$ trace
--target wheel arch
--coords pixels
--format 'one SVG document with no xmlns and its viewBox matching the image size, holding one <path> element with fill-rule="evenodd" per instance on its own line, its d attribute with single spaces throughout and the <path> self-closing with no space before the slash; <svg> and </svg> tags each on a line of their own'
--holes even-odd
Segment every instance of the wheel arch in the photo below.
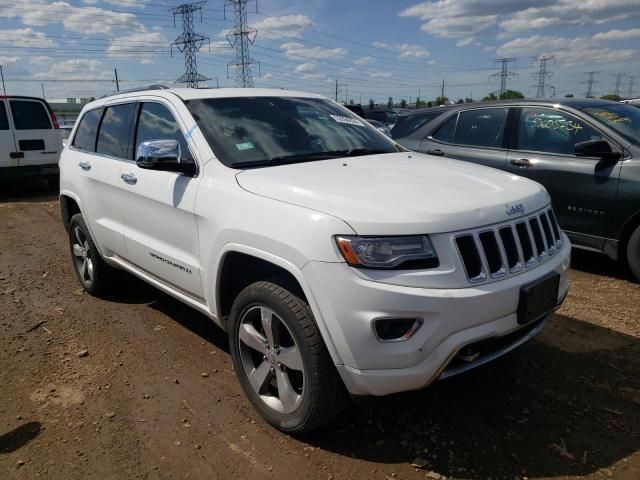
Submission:
<svg viewBox="0 0 640 480">
<path fill-rule="evenodd" d="M 292 263 L 276 255 L 249 246 L 233 244 L 227 244 L 219 256 L 216 272 L 214 299 L 214 312 L 220 325 L 226 329 L 228 317 L 233 302 L 242 289 L 254 282 L 264 280 L 273 281 L 301 296 L 309 305 L 314 316 L 314 320 L 322 336 L 327 349 L 334 363 L 338 365 L 342 363 L 325 324 L 314 296 L 301 270 Z"/>
<path fill-rule="evenodd" d="M 620 237 L 618 244 L 618 259 L 627 262 L 627 246 L 630 238 L 633 233 L 640 225 L 640 209 L 628 219 L 623 228 Z"/>
<path fill-rule="evenodd" d="M 82 213 L 81 207 L 81 203 L 79 199 L 75 194 L 65 191 L 60 194 L 59 198 L 62 222 L 64 227 L 68 232 L 71 219 L 74 215 L 78 213 Z"/>
</svg>

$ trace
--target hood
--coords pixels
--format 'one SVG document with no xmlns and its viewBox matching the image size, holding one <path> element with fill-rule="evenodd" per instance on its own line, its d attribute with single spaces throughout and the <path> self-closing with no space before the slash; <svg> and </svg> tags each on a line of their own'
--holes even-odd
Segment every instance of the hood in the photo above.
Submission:
<svg viewBox="0 0 640 480">
<path fill-rule="evenodd" d="M 395 153 L 318 161 L 246 170 L 239 173 L 236 178 L 242 188 L 255 194 L 323 212 L 342 219 L 360 235 L 391 235 L 453 232 L 514 219 L 506 214 L 507 206 L 522 204 L 526 215 L 549 204 L 549 196 L 541 185 L 522 177 L 476 164 L 415 153 L 400 153 Z"/>
</svg>

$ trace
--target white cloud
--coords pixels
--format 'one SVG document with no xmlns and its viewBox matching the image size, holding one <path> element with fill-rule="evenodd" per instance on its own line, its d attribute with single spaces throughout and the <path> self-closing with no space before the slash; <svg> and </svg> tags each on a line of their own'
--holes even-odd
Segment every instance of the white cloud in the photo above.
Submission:
<svg viewBox="0 0 640 480">
<path fill-rule="evenodd" d="M 389 50 L 394 51 L 399 53 L 399 57 L 404 58 L 414 57 L 415 58 L 425 58 L 430 56 L 430 52 L 423 47 L 418 45 L 412 44 L 390 44 L 383 42 L 374 42 L 373 45 L 375 47 Z"/>
<path fill-rule="evenodd" d="M 0 30 L 0 39 L 1 39 L 14 46 L 21 47 L 29 47 L 33 48 L 42 47 L 48 47 L 56 44 L 42 32 L 35 31 L 31 28 L 20 28 L 22 29 L 4 30 Z"/>
<path fill-rule="evenodd" d="M 104 4 L 105 3 L 116 6 L 128 8 L 144 8 L 146 4 L 142 3 L 138 3 L 134 1 L 130 0 L 104 0 Z M 82 0 L 83 4 L 94 5 L 100 3 L 99 0 Z"/>
<path fill-rule="evenodd" d="M 462 47 L 470 45 L 474 41 L 474 37 L 468 37 L 458 41 L 456 44 L 457 47 Z"/>
<path fill-rule="evenodd" d="M 624 30 L 620 30 L 616 29 L 605 32 L 601 32 L 594 35 L 593 38 L 595 40 L 602 41 L 606 41 L 625 40 L 640 37 L 640 28 L 634 28 L 636 29 Z"/>
<path fill-rule="evenodd" d="M 50 67 L 47 71 L 34 74 L 34 77 L 38 79 L 62 79 L 66 78 L 70 79 L 111 79 L 111 69 L 106 69 L 100 61 L 93 59 L 76 58 L 54 63 Z"/>
<path fill-rule="evenodd" d="M 66 30 L 85 34 L 108 33 L 141 27 L 135 14 L 131 13 L 117 12 L 110 10 L 91 6 L 85 7 L 78 7 L 63 1 L 46 2 L 42 0 L 32 0 L 25 6 L 23 2 L 16 2 L 2 6 L 0 10 L 0 17 L 11 18 L 19 18 L 24 25 L 31 26 L 43 26 L 62 22 Z"/>
<path fill-rule="evenodd" d="M 375 63 L 375 59 L 369 56 L 363 56 L 365 57 L 361 57 L 355 61 L 355 64 L 358 65 L 366 65 L 370 64 Z"/>
<path fill-rule="evenodd" d="M 307 47 L 302 44 L 295 42 L 291 42 L 280 45 L 280 49 L 284 52 L 287 57 L 298 61 L 300 58 L 317 59 L 316 60 L 342 57 L 349 52 L 343 48 L 333 48 L 311 47 Z"/>
<path fill-rule="evenodd" d="M 371 78 L 389 78 L 393 77 L 393 73 L 389 72 L 381 71 L 370 71 L 369 75 L 370 75 Z"/>
<path fill-rule="evenodd" d="M 20 61 L 21 57 L 0 56 L 0 64 L 4 66 L 14 64 Z"/>
<path fill-rule="evenodd" d="M 497 49 L 497 54 L 501 56 L 519 56 L 543 54 L 552 54 L 556 55 L 557 60 L 567 66 L 574 66 L 583 64 L 608 63 L 630 60 L 637 53 L 631 49 L 622 49 L 616 50 L 605 47 L 588 37 L 569 38 L 556 36 L 533 35 L 529 37 L 515 39 L 504 44 Z"/>
<path fill-rule="evenodd" d="M 115 58 L 131 58 L 131 54 L 145 55 L 140 63 L 147 64 L 152 63 L 154 58 L 157 57 L 157 53 L 149 52 L 151 50 L 159 50 L 166 49 L 170 42 L 160 33 L 156 31 L 150 32 L 143 28 L 136 32 L 112 39 L 106 50 L 107 56 Z"/>
<path fill-rule="evenodd" d="M 46 56 L 37 56 L 35 57 L 31 57 L 29 61 L 30 61 L 31 64 L 39 66 L 44 66 L 48 65 L 53 62 L 53 58 Z"/>
<path fill-rule="evenodd" d="M 570 25 L 579 26 L 603 24 L 619 20 L 628 20 L 640 17 L 639 8 L 640 0 L 559 0 L 551 5 L 531 7 L 517 12 L 509 18 L 503 21 L 500 25 L 506 32 L 514 33 L 530 29 L 537 29 Z"/>
<path fill-rule="evenodd" d="M 299 65 L 294 69 L 295 73 L 302 73 L 311 72 L 315 70 L 316 68 L 316 64 L 314 63 L 304 63 Z"/>
<path fill-rule="evenodd" d="M 288 38 L 301 38 L 303 30 L 314 25 L 308 16 L 304 15 L 286 15 L 278 17 L 269 17 L 252 24 L 253 28 L 257 29 L 261 38 L 269 39 Z"/>
</svg>

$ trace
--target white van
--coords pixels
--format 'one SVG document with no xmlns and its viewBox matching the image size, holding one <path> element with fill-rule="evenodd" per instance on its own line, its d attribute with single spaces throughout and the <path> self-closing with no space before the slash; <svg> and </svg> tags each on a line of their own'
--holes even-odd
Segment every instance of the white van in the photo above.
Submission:
<svg viewBox="0 0 640 480">
<path fill-rule="evenodd" d="M 59 126 L 55 115 L 46 101 L 40 98 L 19 96 L 0 96 L 0 179 L 24 177 L 44 177 L 51 183 L 57 185 L 59 172 L 58 167 L 58 162 L 62 148 L 62 140 L 57 130 Z"/>
</svg>

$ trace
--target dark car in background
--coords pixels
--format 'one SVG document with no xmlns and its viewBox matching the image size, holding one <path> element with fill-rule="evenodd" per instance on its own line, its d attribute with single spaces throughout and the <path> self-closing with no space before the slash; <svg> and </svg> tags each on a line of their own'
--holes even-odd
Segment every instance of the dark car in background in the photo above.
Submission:
<svg viewBox="0 0 640 480">
<path fill-rule="evenodd" d="M 551 100 L 523 100 L 457 105 L 420 110 L 400 117 L 391 132 L 394 139 L 406 148 L 432 155 L 459 159 L 500 169 L 538 181 L 548 190 L 560 225 L 567 233 L 575 247 L 606 253 L 610 257 L 627 263 L 636 278 L 640 280 L 640 109 L 626 104 L 602 100 L 555 99 Z"/>
</svg>

